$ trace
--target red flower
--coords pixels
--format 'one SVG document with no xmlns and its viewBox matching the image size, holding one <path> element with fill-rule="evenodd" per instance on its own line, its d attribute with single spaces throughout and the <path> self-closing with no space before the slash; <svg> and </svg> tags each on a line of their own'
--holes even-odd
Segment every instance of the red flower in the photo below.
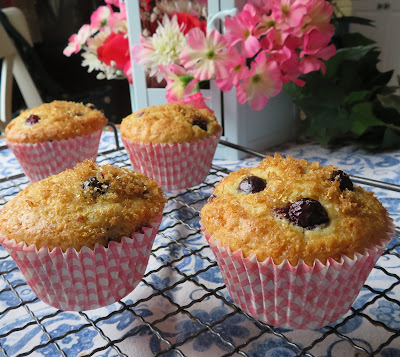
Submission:
<svg viewBox="0 0 400 357">
<path fill-rule="evenodd" d="M 205 33 L 206 33 L 206 27 L 207 25 L 206 20 L 201 20 L 197 17 L 188 13 L 173 13 L 170 17 L 176 16 L 179 25 L 182 26 L 182 30 L 185 36 L 190 29 L 198 27 Z"/>
<path fill-rule="evenodd" d="M 124 69 L 127 62 L 130 61 L 129 50 L 129 45 L 128 38 L 125 38 L 124 34 L 120 33 L 116 34 L 117 33 L 112 32 L 106 39 L 102 45 L 98 47 L 97 51 L 98 59 L 106 64 L 106 65 L 111 66 L 111 61 L 114 61 L 117 69 Z"/>
<path fill-rule="evenodd" d="M 140 3 L 140 7 L 141 11 L 149 12 L 150 13 L 156 5 L 154 0 L 141 0 Z"/>
</svg>

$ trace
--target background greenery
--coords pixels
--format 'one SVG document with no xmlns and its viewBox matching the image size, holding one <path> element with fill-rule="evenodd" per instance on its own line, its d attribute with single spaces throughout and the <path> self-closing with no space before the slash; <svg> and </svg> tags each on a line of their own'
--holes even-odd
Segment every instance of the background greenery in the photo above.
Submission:
<svg viewBox="0 0 400 357">
<path fill-rule="evenodd" d="M 358 33 L 352 33 L 348 31 L 349 25 L 353 23 L 362 24 L 366 26 L 374 26 L 370 20 L 362 18 L 343 16 L 333 16 L 332 21 L 336 29 L 333 41 L 337 49 L 337 54 L 326 62 L 326 73 L 314 72 L 301 77 L 307 83 L 303 88 L 292 84 L 285 85 L 284 90 L 290 94 L 293 100 L 301 110 L 301 117 L 300 134 L 317 141 L 323 145 L 343 145 L 351 142 L 369 149 L 379 150 L 400 147 L 400 96 L 395 93 L 400 88 L 387 85 L 393 75 L 393 71 L 382 73 L 376 68 L 379 61 L 380 51 L 375 42 Z"/>
</svg>

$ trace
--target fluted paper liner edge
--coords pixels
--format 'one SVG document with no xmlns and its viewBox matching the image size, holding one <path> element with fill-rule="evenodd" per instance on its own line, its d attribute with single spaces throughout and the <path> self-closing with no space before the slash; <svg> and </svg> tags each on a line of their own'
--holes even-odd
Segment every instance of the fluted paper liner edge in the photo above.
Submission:
<svg viewBox="0 0 400 357">
<path fill-rule="evenodd" d="M 226 285 L 232 299 L 242 310 L 260 321 L 283 328 L 302 329 L 315 329 L 329 324 L 337 320 L 349 310 L 378 259 L 386 248 L 394 234 L 394 227 L 393 220 L 389 217 L 390 226 L 385 237 L 381 238 L 381 244 L 365 249 L 364 254 L 356 253 L 352 259 L 344 255 L 339 263 L 330 257 L 325 265 L 316 259 L 311 268 L 301 260 L 295 267 L 286 260 L 277 266 L 270 257 L 262 262 L 258 261 L 255 255 L 245 258 L 240 249 L 232 252 L 228 245 L 223 246 L 221 241 L 211 239 L 212 235 L 207 233 L 203 225 L 202 230 L 214 254 Z"/>
<path fill-rule="evenodd" d="M 162 219 L 162 215 L 147 227 L 143 227 L 142 232 L 134 232 L 131 237 L 123 237 L 120 242 L 111 241 L 107 248 L 97 243 L 94 249 L 83 247 L 79 252 L 69 247 L 65 253 L 58 247 L 50 251 L 46 246 L 38 250 L 35 245 L 27 246 L 24 242 L 16 243 L 14 239 L 10 240 L 5 237 L 0 237 L 0 242 L 16 263 L 28 284 L 39 299 L 56 308 L 67 311 L 78 311 L 95 309 L 109 305 L 128 295 L 137 285 L 143 277 L 147 266 L 153 243 Z"/>
</svg>

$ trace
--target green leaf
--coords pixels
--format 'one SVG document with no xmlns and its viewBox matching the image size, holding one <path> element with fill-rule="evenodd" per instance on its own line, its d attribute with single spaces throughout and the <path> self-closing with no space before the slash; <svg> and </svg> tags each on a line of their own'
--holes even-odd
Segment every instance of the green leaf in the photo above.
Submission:
<svg viewBox="0 0 400 357">
<path fill-rule="evenodd" d="M 374 27 L 374 21 L 369 19 L 360 17 L 352 16 L 341 16 L 335 18 L 335 22 L 339 23 L 340 24 L 357 24 Z"/>
<path fill-rule="evenodd" d="M 352 123 L 351 130 L 354 134 L 361 135 L 369 128 L 375 126 L 385 126 L 385 123 L 377 118 L 373 112 L 373 107 L 372 103 L 368 102 L 363 102 L 365 103 L 360 103 L 354 106 L 350 115 L 350 119 Z"/>
<path fill-rule="evenodd" d="M 340 78 L 336 84 L 342 89 L 344 93 L 349 93 L 353 91 L 362 90 L 364 87 L 364 78 L 360 75 L 359 70 L 360 66 L 360 62 L 350 61 L 345 60 L 342 64 L 338 70 L 338 78 Z"/>
<path fill-rule="evenodd" d="M 307 114 L 306 125 L 304 129 L 304 136 L 311 137 L 318 141 L 322 145 L 327 145 L 330 139 L 330 135 L 332 135 L 332 131 L 328 131 L 326 124 L 332 119 L 331 116 L 332 111 L 326 110 L 328 111 L 321 111 L 323 110 L 314 112 L 311 116 Z"/>
<path fill-rule="evenodd" d="M 387 128 L 385 131 L 382 143 L 382 145 L 381 145 L 383 149 L 389 149 L 397 147 L 399 147 L 400 143 L 400 135 L 390 128 Z"/>
<path fill-rule="evenodd" d="M 400 146 L 400 99 L 395 92 L 400 86 L 400 76 L 397 77 L 399 87 L 387 86 L 394 71 L 380 72 L 377 68 L 382 53 L 375 42 L 359 33 L 349 33 L 349 24 L 359 24 L 369 26 L 374 26 L 372 20 L 356 17 L 341 17 L 333 16 L 331 22 L 335 27 L 335 34 L 332 40 L 337 49 L 336 55 L 325 61 L 326 69 L 325 75 L 320 71 L 301 76 L 305 83 L 304 87 L 298 87 L 292 83 L 284 87 L 298 107 L 305 113 L 306 119 L 301 122 L 302 133 L 324 145 L 331 145 L 355 143 L 364 147 L 379 149 Z"/>
<path fill-rule="evenodd" d="M 343 109 L 335 109 L 326 107 L 324 110 L 313 111 L 312 113 L 306 113 L 306 118 L 302 123 L 302 134 L 313 139 L 318 141 L 322 145 L 328 145 L 338 138 L 341 138 L 348 133 L 352 123 L 349 120 L 349 115 L 347 111 Z"/>
<path fill-rule="evenodd" d="M 370 94 L 370 91 L 366 90 L 361 90 L 363 91 L 356 91 L 349 93 L 349 94 L 345 99 L 345 103 L 349 105 L 352 105 L 362 101 Z"/>
<path fill-rule="evenodd" d="M 386 108 L 392 108 L 399 112 L 400 114 L 400 96 L 398 95 L 393 94 L 387 95 L 382 95 L 378 94 L 377 97 L 382 106 Z"/>
<path fill-rule="evenodd" d="M 375 50 L 376 50 L 377 47 L 373 45 L 368 45 L 370 46 L 359 46 L 347 48 L 339 49 L 338 52 L 344 55 L 345 59 L 349 60 L 358 61 L 369 53 L 370 53 Z"/>
<path fill-rule="evenodd" d="M 337 112 L 336 110 L 335 116 L 330 122 L 327 126 L 328 128 L 333 129 L 337 129 L 337 132 L 341 134 L 341 135 L 348 132 L 351 128 L 351 122 L 349 119 L 349 113 L 345 110 L 341 108 Z"/>
<path fill-rule="evenodd" d="M 326 63 L 326 70 L 325 77 L 330 78 L 337 78 L 337 73 L 339 68 L 342 64 L 346 60 L 358 62 L 365 56 L 376 48 L 373 46 L 358 46 L 356 47 L 352 47 L 344 48 L 337 50 L 336 55 L 330 58 Z"/>
<path fill-rule="evenodd" d="M 390 80 L 393 75 L 394 71 L 395 70 L 389 70 L 391 71 L 383 72 L 378 72 L 376 76 L 373 78 L 369 84 L 371 87 L 372 85 L 379 86 L 385 86 Z"/>
<path fill-rule="evenodd" d="M 292 82 L 288 82 L 290 83 L 284 83 L 283 86 L 283 91 L 289 94 L 295 102 L 298 98 L 300 98 L 304 97 L 305 90 L 301 87 Z"/>
<path fill-rule="evenodd" d="M 345 33 L 341 38 L 341 45 L 344 47 L 351 47 L 366 46 L 371 45 L 376 43 L 374 40 L 370 39 L 359 33 Z"/>
</svg>

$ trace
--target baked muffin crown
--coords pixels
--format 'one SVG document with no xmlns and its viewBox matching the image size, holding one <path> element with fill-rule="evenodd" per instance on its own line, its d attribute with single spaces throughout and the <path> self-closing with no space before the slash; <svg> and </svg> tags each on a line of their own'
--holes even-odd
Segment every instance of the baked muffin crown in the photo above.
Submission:
<svg viewBox="0 0 400 357">
<path fill-rule="evenodd" d="M 201 220 L 207 232 L 213 235 L 213 240 L 221 240 L 223 245 L 229 245 L 232 250 L 241 249 L 245 257 L 255 254 L 260 262 L 271 256 L 277 265 L 286 259 L 294 266 L 301 260 L 311 266 L 317 258 L 325 264 L 329 257 L 339 261 L 343 255 L 353 258 L 355 252 L 364 253 L 365 249 L 381 242 L 386 235 L 389 225 L 387 211 L 372 193 L 358 186 L 353 186 L 348 175 L 333 166 L 324 167 L 317 162 L 311 163 L 304 160 L 297 160 L 291 157 L 284 158 L 278 154 L 262 161 L 259 166 L 248 169 L 241 169 L 224 178 L 216 187 L 211 198 L 201 211 Z"/>
<path fill-rule="evenodd" d="M 90 104 L 85 105 L 81 103 L 62 101 L 54 101 L 50 103 L 45 103 L 37 107 L 24 111 L 7 125 L 5 133 L 8 142 L 19 143 L 38 143 L 53 140 L 62 140 L 93 133 L 102 129 L 107 122 L 106 118 L 102 112 L 92 108 Z"/>
<path fill-rule="evenodd" d="M 171 104 L 152 106 L 133 113 L 122 120 L 121 127 L 121 135 L 126 138 L 132 141 L 159 143 L 179 143 L 195 141 L 207 138 L 221 131 L 222 130 L 213 113 L 206 109 L 199 109 L 181 103 L 175 104 Z"/>
<path fill-rule="evenodd" d="M 44 246 L 48 246 L 50 250 L 58 246 L 65 252 L 70 246 L 79 251 L 84 246 L 93 249 L 96 243 L 107 246 L 108 242 L 113 240 L 118 241 L 124 236 L 129 236 L 133 232 L 151 224 L 162 213 L 166 200 L 161 189 L 155 181 L 138 172 L 123 168 L 118 168 L 108 164 L 100 167 L 92 160 L 87 160 L 73 168 L 30 185 L 5 205 L 0 213 L 0 232 L 10 239 L 14 239 L 18 242 L 24 241 L 28 245 L 35 244 L 38 249 Z"/>
</svg>

